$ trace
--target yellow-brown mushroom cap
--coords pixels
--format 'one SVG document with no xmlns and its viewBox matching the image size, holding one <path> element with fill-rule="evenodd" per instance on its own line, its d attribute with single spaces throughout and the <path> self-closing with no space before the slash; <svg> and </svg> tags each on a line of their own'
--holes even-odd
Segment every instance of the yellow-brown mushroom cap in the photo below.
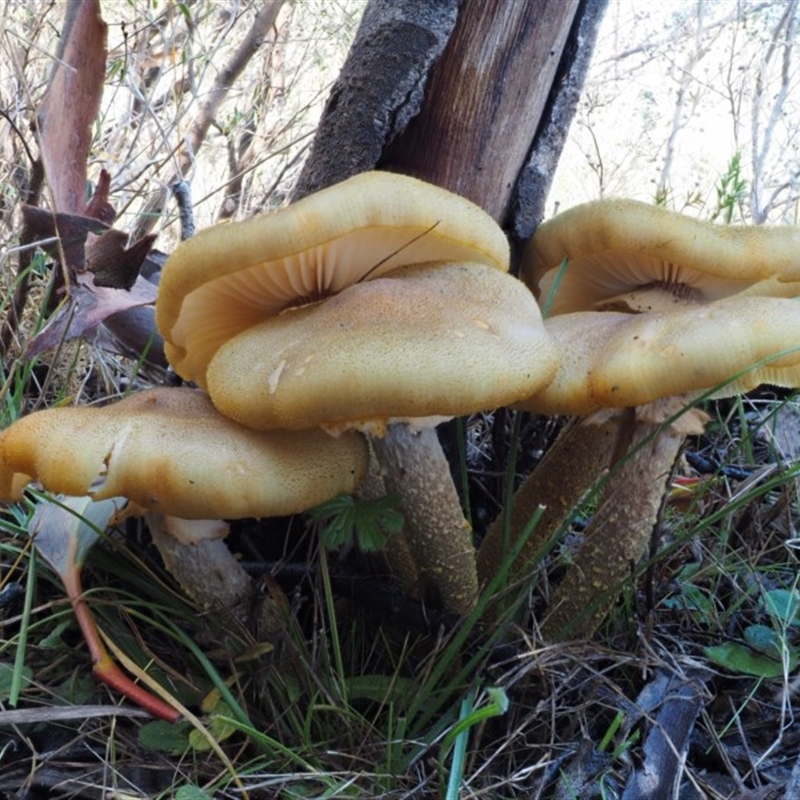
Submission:
<svg viewBox="0 0 800 800">
<path fill-rule="evenodd" d="M 20 499 L 25 488 L 33 480 L 30 476 L 12 469 L 4 467 L 2 460 L 0 460 L 0 500 L 10 501 Z M 0 441 L 2 437 L 2 432 L 0 432 Z"/>
<path fill-rule="evenodd" d="M 299 428 L 377 423 L 379 428 L 387 422 L 438 415 L 454 416 L 505 405 L 531 394 L 552 379 L 558 360 L 532 295 L 520 281 L 487 265 L 445 263 L 400 268 L 371 281 L 351 286 L 325 301 L 286 312 L 249 329 L 219 349 L 208 369 L 208 387 L 214 403 L 224 414 L 254 428 Z"/>
<path fill-rule="evenodd" d="M 715 396 L 732 396 L 764 384 L 786 387 L 800 386 L 800 300 L 768 298 L 740 298 L 732 297 L 701 307 L 684 309 L 676 313 L 635 316 L 609 339 L 606 357 L 595 364 L 591 379 L 592 393 L 599 402 L 617 406 L 633 406 L 643 404 L 659 397 L 711 390 L 719 386 Z"/>
<path fill-rule="evenodd" d="M 253 432 L 220 415 L 203 392 L 191 389 L 161 388 L 140 392 L 103 408 L 84 407 L 47 409 L 24 417 L 0 433 L 0 500 L 17 501 L 26 482 L 36 480 L 49 491 L 97 499 L 123 495 L 148 510 L 187 519 L 236 518 L 283 515 L 298 512 L 344 492 L 353 492 L 367 470 L 368 454 L 363 436 L 353 433 L 335 438 L 320 430 L 297 432 Z"/>
<path fill-rule="evenodd" d="M 686 299 L 702 303 L 736 294 L 766 280 L 759 293 L 768 294 L 770 286 L 781 295 L 780 282 L 800 280 L 800 230 L 794 227 L 723 226 L 689 217 L 661 207 L 626 199 L 596 200 L 574 207 L 543 223 L 525 248 L 520 275 L 542 304 L 554 293 L 549 315 L 581 311 L 610 309 L 640 311 L 663 310 Z M 563 260 L 568 262 L 554 291 Z"/>
<path fill-rule="evenodd" d="M 168 359 L 179 374 L 205 387 L 205 368 L 220 345 L 244 330 L 290 307 L 329 296 L 352 284 L 377 277 L 403 265 L 439 260 L 470 261 L 486 264 L 504 271 L 508 269 L 508 246 L 504 234 L 491 217 L 473 203 L 436 186 L 406 176 L 382 172 L 361 174 L 307 197 L 281 210 L 237 223 L 213 226 L 180 245 L 168 260 L 162 273 L 156 308 L 158 327 L 165 339 Z"/>
<path fill-rule="evenodd" d="M 659 398 L 682 395 L 697 396 L 718 387 L 714 397 L 732 396 L 764 384 L 786 387 L 800 387 L 800 300 L 751 297 L 731 297 L 707 305 L 636 315 L 608 312 L 578 312 L 551 318 L 545 324 L 563 358 L 557 376 L 546 388 L 516 406 L 537 413 L 587 414 L 603 408 L 620 408 L 643 405 Z"/>
<path fill-rule="evenodd" d="M 559 315 L 545 319 L 545 326 L 559 354 L 559 365 L 553 380 L 532 396 L 514 404 L 519 410 L 548 415 L 566 415 L 583 416 L 593 413 L 603 407 L 593 395 L 590 382 L 593 368 L 607 353 L 608 343 L 616 331 L 633 319 L 632 315 L 618 312 L 597 312 L 589 311 Z"/>
</svg>

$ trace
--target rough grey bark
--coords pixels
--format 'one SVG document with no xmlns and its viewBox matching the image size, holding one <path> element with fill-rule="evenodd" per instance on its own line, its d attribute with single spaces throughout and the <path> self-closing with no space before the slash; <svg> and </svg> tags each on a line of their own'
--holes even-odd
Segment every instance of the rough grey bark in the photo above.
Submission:
<svg viewBox="0 0 800 800">
<path fill-rule="evenodd" d="M 517 237 L 529 235 L 543 212 L 545 197 L 583 85 L 606 0 L 529 0 L 511 3 L 487 3 L 482 0 L 443 0 L 436 2 L 373 0 L 368 5 L 347 60 L 328 100 L 312 150 L 293 195 L 295 199 L 365 170 L 381 167 L 418 176 L 464 195 L 481 205 Z"/>
<path fill-rule="evenodd" d="M 388 148 L 381 163 L 388 168 L 423 178 L 477 202 L 502 225 L 510 204 L 512 191 L 544 111 L 563 50 L 580 4 L 579 0 L 530 0 L 512 3 L 491 3 L 467 0 L 460 9 L 458 22 L 441 58 L 431 70 L 430 85 L 420 113 Z"/>
<path fill-rule="evenodd" d="M 372 0 L 367 7 L 347 59 L 329 97 L 315 138 L 312 152 L 305 165 L 293 194 L 295 200 L 360 172 L 373 169 L 380 159 L 384 149 L 420 110 L 429 73 L 442 52 L 455 26 L 460 0 Z"/>
<path fill-rule="evenodd" d="M 514 189 L 511 210 L 505 225 L 511 236 L 513 244 L 518 244 L 530 238 L 545 215 L 546 202 L 558 162 L 585 83 L 599 27 L 609 0 L 582 0 L 566 42 L 548 101 L 531 147 Z"/>
</svg>

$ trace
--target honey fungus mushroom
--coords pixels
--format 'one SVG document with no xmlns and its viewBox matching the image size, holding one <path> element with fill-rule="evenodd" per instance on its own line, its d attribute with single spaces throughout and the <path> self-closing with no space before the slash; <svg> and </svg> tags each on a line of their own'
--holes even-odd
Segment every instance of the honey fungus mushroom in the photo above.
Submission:
<svg viewBox="0 0 800 800">
<path fill-rule="evenodd" d="M 519 491 L 511 515 L 511 529 L 518 533 L 539 503 L 549 507 L 513 572 L 524 576 L 533 556 L 602 473 L 623 457 L 603 495 L 605 500 L 589 533 L 605 528 L 579 556 L 580 563 L 554 599 L 555 608 L 544 628 L 548 634 L 559 635 L 570 616 L 585 610 L 592 583 L 606 589 L 626 574 L 630 559 L 638 559 L 650 533 L 666 478 L 686 433 L 702 430 L 702 417 L 696 412 L 678 413 L 693 399 L 719 386 L 721 394 L 735 394 L 761 384 L 796 385 L 795 352 L 775 360 L 775 355 L 800 345 L 796 329 L 798 302 L 798 288 L 800 232 L 792 227 L 721 226 L 693 219 L 662 208 L 628 200 L 601 200 L 575 207 L 542 224 L 525 249 L 521 275 L 549 314 L 545 324 L 560 352 L 560 366 L 552 382 L 517 407 L 537 413 L 576 416 Z M 505 523 L 501 517 L 491 528 L 478 553 L 479 575 L 487 580 L 502 559 Z M 603 615 L 606 605 L 591 613 L 570 634 L 589 634 Z M 615 507 L 630 504 L 628 527 Z M 778 317 L 786 315 L 786 329 L 778 325 Z"/>
<path fill-rule="evenodd" d="M 380 435 L 375 442 L 389 490 L 400 495 L 406 517 L 405 535 L 424 580 L 449 610 L 466 614 L 478 593 L 474 547 L 449 470 L 432 425 L 444 418 L 500 406 L 532 394 L 554 374 L 557 359 L 532 296 L 520 282 L 508 274 L 508 247 L 503 232 L 485 212 L 465 199 L 415 179 L 387 173 L 364 173 L 306 198 L 274 214 L 235 225 L 212 228 L 179 247 L 164 267 L 156 312 L 175 371 L 206 386 L 214 403 L 223 413 L 255 429 L 324 427 L 335 432 L 357 426 Z M 408 421 L 427 423 L 411 431 Z"/>
<path fill-rule="evenodd" d="M 309 196 L 285 208 L 239 222 L 204 229 L 175 249 L 162 272 L 156 307 L 157 326 L 166 340 L 166 355 L 179 376 L 205 387 L 207 366 L 218 347 L 255 325 L 286 310 L 323 300 L 354 284 L 374 279 L 401 266 L 444 260 L 478 262 L 505 272 L 508 268 L 508 246 L 501 228 L 476 205 L 452 193 L 410 177 L 382 172 L 366 172 Z"/>
<path fill-rule="evenodd" d="M 124 496 L 143 510 L 155 524 L 154 539 L 159 544 L 158 534 L 166 531 L 182 538 L 161 540 L 169 546 L 160 548 L 167 564 L 190 595 L 204 605 L 226 605 L 220 594 L 224 587 L 211 585 L 216 575 L 222 584 L 245 585 L 243 572 L 220 540 L 228 528 L 218 520 L 284 515 L 299 512 L 344 492 L 352 493 L 364 477 L 368 463 L 368 449 L 363 436 L 353 432 L 334 438 L 320 430 L 255 432 L 219 414 L 204 392 L 187 388 L 158 388 L 138 392 L 105 407 L 52 408 L 25 416 L 0 433 L 0 501 L 18 501 L 26 484 L 35 481 L 50 492 L 99 499 Z"/>
<path fill-rule="evenodd" d="M 703 304 L 749 290 L 763 296 L 795 297 L 798 287 L 790 285 L 800 279 L 800 230 L 790 226 L 765 227 L 721 225 L 696 219 L 656 205 L 623 198 L 591 201 L 571 208 L 542 223 L 524 250 L 520 275 L 542 304 L 549 303 L 549 317 L 577 311 L 619 310 L 636 313 L 666 310 L 676 305 Z"/>
<path fill-rule="evenodd" d="M 686 435 L 702 433 L 706 415 L 690 406 L 699 397 L 728 397 L 765 384 L 784 387 L 800 387 L 800 300 L 736 296 L 701 305 L 644 314 L 608 312 L 579 312 L 551 318 L 546 324 L 563 358 L 553 382 L 517 407 L 539 413 L 566 413 L 580 415 L 580 421 L 563 433 L 531 477 L 530 490 L 542 501 L 544 492 L 556 492 L 553 506 L 560 515 L 546 531 L 551 533 L 593 479 L 597 479 L 602 469 L 613 467 L 592 521 L 585 531 L 585 540 L 566 576 L 552 596 L 551 610 L 542 630 L 550 638 L 592 634 L 614 597 L 613 588 L 628 575 L 630 564 L 639 560 L 647 546 L 671 469 Z M 483 573 L 495 564 L 500 531 L 494 527 L 484 541 L 478 561 Z M 569 502 L 562 507 L 560 498 L 586 469 Z M 514 518 L 515 529 L 525 521 Z M 521 506 L 530 514 L 530 501 Z"/>
<path fill-rule="evenodd" d="M 208 390 L 221 412 L 254 429 L 325 427 L 336 431 L 356 427 L 381 432 L 392 423 L 448 417 L 489 409 L 519 400 L 551 379 L 556 369 L 555 353 L 529 291 L 515 278 L 480 264 L 442 262 L 399 268 L 377 279 L 350 286 L 323 302 L 307 305 L 265 320 L 219 348 L 207 371 Z"/>
</svg>

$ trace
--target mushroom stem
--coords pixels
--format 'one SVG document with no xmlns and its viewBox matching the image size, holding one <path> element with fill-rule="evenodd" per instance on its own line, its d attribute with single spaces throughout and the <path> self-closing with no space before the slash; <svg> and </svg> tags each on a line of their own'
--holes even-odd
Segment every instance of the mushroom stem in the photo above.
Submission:
<svg viewBox="0 0 800 800">
<path fill-rule="evenodd" d="M 508 531 L 505 513 L 501 512 L 491 525 L 479 548 L 477 560 L 479 583 L 484 585 L 493 579 L 503 562 L 505 555 L 521 536 L 532 516 L 540 506 L 545 507 L 542 516 L 509 570 L 509 583 L 527 579 L 535 566 L 537 556 L 599 477 L 611 465 L 625 432 L 625 414 L 596 414 L 572 420 L 563 430 L 532 473 L 527 477 L 514 494 Z M 488 612 L 495 617 L 505 606 L 499 597 Z"/>
<path fill-rule="evenodd" d="M 609 479 L 596 512 L 585 532 L 585 539 L 566 575 L 553 594 L 548 615 L 541 627 L 545 639 L 587 638 L 593 635 L 618 595 L 619 587 L 645 552 L 653 531 L 669 477 L 685 437 L 671 427 L 649 422 L 638 422 L 632 437 L 630 450 Z"/>
<path fill-rule="evenodd" d="M 222 538 L 202 538 L 192 541 L 186 538 L 184 533 L 197 525 L 208 525 L 208 520 L 189 521 L 149 512 L 146 516 L 153 542 L 159 551 L 166 567 L 187 595 L 203 609 L 228 612 L 238 621 L 245 622 L 248 617 L 253 589 L 252 580 L 232 554 Z"/>
<path fill-rule="evenodd" d="M 282 615 L 271 597 L 267 595 L 261 596 L 259 605 L 254 604 L 257 594 L 253 580 L 229 550 L 222 537 L 227 534 L 228 524 L 217 520 L 187 520 L 150 512 L 145 515 L 153 542 L 160 553 L 166 567 L 186 594 L 203 609 L 227 614 L 238 623 L 247 627 L 255 627 L 256 634 L 261 638 L 279 635 L 286 631 Z"/>
<path fill-rule="evenodd" d="M 214 520 L 187 520 L 148 512 L 146 518 L 153 542 L 159 551 L 166 567 L 186 594 L 203 610 L 226 614 L 236 623 L 246 627 L 255 625 L 259 636 L 281 633 L 283 627 L 269 597 L 264 597 L 262 606 L 254 616 L 256 591 L 253 580 L 235 558 L 219 535 L 209 537 L 209 527 L 223 528 L 227 534 L 228 524 Z"/>
<path fill-rule="evenodd" d="M 381 554 L 384 563 L 394 581 L 408 594 L 413 597 L 420 597 L 422 593 L 417 563 L 410 553 L 403 531 L 398 534 L 390 534 L 387 538 Z M 361 483 L 356 491 L 357 496 L 365 500 L 370 500 L 385 497 L 388 493 L 378 460 L 373 448 L 371 448 L 369 469 L 366 477 Z"/>
<path fill-rule="evenodd" d="M 399 495 L 405 518 L 404 537 L 409 550 L 418 567 L 423 590 L 437 591 L 444 609 L 462 615 L 471 612 L 477 597 L 478 587 L 475 553 L 470 526 L 464 516 L 451 473 L 434 428 L 412 430 L 406 424 L 390 424 L 385 437 L 373 440 L 376 454 L 383 470 L 387 491 Z"/>
</svg>

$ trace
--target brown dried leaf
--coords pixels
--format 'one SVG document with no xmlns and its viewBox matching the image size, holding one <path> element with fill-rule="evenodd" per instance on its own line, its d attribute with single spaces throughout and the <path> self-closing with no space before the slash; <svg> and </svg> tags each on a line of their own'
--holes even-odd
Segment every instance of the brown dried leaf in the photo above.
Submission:
<svg viewBox="0 0 800 800">
<path fill-rule="evenodd" d="M 102 328 L 98 329 L 95 339 L 95 343 L 107 350 L 136 358 L 144 358 L 143 364 L 165 369 L 169 366 L 164 350 L 164 341 L 156 327 L 154 306 L 149 305 L 132 308 L 105 318 Z"/>
<path fill-rule="evenodd" d="M 48 86 L 37 113 L 37 124 L 40 148 L 47 178 L 52 191 L 56 210 L 81 215 L 85 210 L 86 163 L 91 143 L 91 128 L 99 109 L 105 73 L 107 26 L 102 19 L 99 0 L 68 3 L 61 46 Z"/>
<path fill-rule="evenodd" d="M 116 217 L 116 212 L 109 199 L 111 176 L 107 170 L 102 169 L 96 186 L 93 194 L 85 209 L 85 216 L 97 219 L 109 225 L 113 223 Z"/>
<path fill-rule="evenodd" d="M 87 216 L 62 213 L 54 214 L 41 208 L 22 205 L 23 241 L 36 242 L 50 257 L 60 261 L 62 252 L 68 264 L 77 272 L 89 271 L 95 273 L 95 285 L 114 288 L 129 289 L 134 283 L 152 248 L 156 235 L 147 235 L 128 247 L 128 235 L 121 231 L 109 228 L 103 221 Z"/>
<path fill-rule="evenodd" d="M 52 258 L 60 261 L 62 252 L 67 263 L 80 272 L 84 267 L 84 248 L 88 233 L 101 233 L 109 229 L 103 222 L 82 215 L 62 213 L 53 214 L 52 212 L 36 207 L 24 205 L 21 208 L 23 224 L 22 241 L 36 243 Z"/>
<path fill-rule="evenodd" d="M 147 305 L 155 301 L 157 287 L 143 278 L 138 278 L 130 290 L 95 286 L 91 274 L 78 276 L 76 285 L 70 290 L 70 295 L 56 315 L 38 335 L 27 344 L 26 357 L 30 358 L 44 351 L 57 347 L 60 343 L 83 335 L 111 315 L 130 308 Z"/>
<path fill-rule="evenodd" d="M 148 235 L 128 247 L 128 235 L 113 228 L 100 236 L 91 236 L 86 246 L 85 265 L 87 270 L 93 273 L 95 286 L 122 289 L 129 289 L 134 285 L 143 264 L 156 238 L 156 234 Z"/>
</svg>

